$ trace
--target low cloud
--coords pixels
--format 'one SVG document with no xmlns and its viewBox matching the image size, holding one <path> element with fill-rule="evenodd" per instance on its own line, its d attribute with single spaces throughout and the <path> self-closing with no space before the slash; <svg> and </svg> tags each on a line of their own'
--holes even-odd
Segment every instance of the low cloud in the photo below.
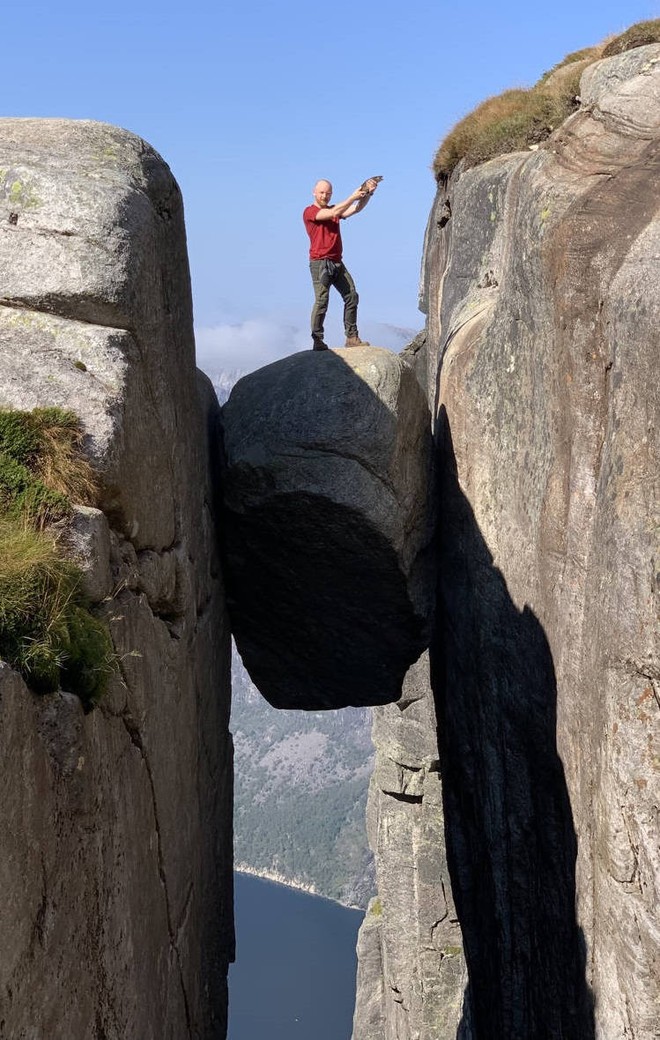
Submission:
<svg viewBox="0 0 660 1040">
<path fill-rule="evenodd" d="M 212 377 L 220 372 L 249 372 L 309 346 L 309 333 L 292 324 L 281 321 L 257 318 L 237 323 L 229 323 L 196 329 L 197 362 L 200 368 Z"/>
<path fill-rule="evenodd" d="M 286 356 L 312 347 L 306 316 L 298 324 L 278 318 L 255 318 L 236 323 L 224 323 L 196 329 L 197 365 L 214 380 L 223 375 L 238 377 Z M 361 327 L 362 334 L 373 344 L 398 352 L 414 338 L 417 330 L 365 320 Z M 328 318 L 326 325 L 326 340 L 330 346 L 343 346 L 344 336 L 340 319 Z"/>
</svg>

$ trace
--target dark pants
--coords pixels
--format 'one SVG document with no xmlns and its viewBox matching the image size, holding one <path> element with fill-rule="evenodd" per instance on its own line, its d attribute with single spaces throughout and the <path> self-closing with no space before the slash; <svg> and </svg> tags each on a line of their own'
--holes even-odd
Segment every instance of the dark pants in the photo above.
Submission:
<svg viewBox="0 0 660 1040">
<path fill-rule="evenodd" d="M 339 263 L 330 283 L 340 294 L 344 302 L 344 313 L 343 318 L 346 337 L 357 337 L 357 310 L 359 297 L 352 278 L 343 263 Z M 330 286 L 323 285 L 319 277 L 324 260 L 311 260 L 310 269 L 315 295 L 315 301 L 311 316 L 311 329 L 313 340 L 323 340 L 325 316 L 328 308 Z"/>
</svg>

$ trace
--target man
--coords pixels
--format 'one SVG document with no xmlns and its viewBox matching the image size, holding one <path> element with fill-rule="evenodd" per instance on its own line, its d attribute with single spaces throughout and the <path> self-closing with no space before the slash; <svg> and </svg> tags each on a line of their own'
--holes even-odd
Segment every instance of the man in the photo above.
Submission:
<svg viewBox="0 0 660 1040">
<path fill-rule="evenodd" d="M 352 277 L 342 262 L 342 242 L 339 222 L 352 216 L 364 209 L 377 186 L 376 179 L 369 179 L 346 199 L 335 205 L 331 205 L 332 185 L 328 180 L 319 180 L 313 190 L 314 203 L 305 209 L 303 215 L 304 224 L 310 239 L 310 269 L 315 295 L 315 300 L 311 318 L 313 350 L 328 350 L 324 340 L 324 320 L 328 307 L 330 285 L 335 287 L 344 301 L 344 325 L 346 337 L 345 347 L 365 346 L 370 345 L 360 339 L 357 328 L 357 308 L 359 299 Z"/>
</svg>

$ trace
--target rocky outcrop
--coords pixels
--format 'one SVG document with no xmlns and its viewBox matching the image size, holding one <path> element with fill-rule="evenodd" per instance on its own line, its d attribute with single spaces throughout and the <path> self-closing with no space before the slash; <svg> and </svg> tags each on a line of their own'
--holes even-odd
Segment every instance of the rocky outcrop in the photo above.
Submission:
<svg viewBox="0 0 660 1040">
<path fill-rule="evenodd" d="M 500 1036 L 651 1037 L 657 1024 L 658 974 L 655 911 L 658 882 L 657 818 L 658 772 L 652 750 L 657 727 L 658 666 L 652 593 L 654 474 L 657 468 L 658 191 L 660 47 L 651 47 L 600 63 L 583 75 L 583 108 L 537 154 L 500 159 L 461 177 L 450 188 L 452 219 L 438 236 L 447 262 L 429 276 L 443 291 L 428 297 L 430 342 L 441 359 L 438 404 L 446 521 L 441 538 L 440 595 L 444 620 L 438 632 L 436 689 L 441 707 L 449 840 L 455 895 L 466 939 L 476 1036 Z M 492 271 L 494 284 L 482 288 L 484 269 Z"/>
<path fill-rule="evenodd" d="M 432 644 L 432 680 L 437 710 L 448 861 L 470 976 L 458 1036 L 467 1040 L 569 1038 L 573 1040 L 656 1040 L 660 970 L 657 938 L 660 865 L 657 824 L 660 789 L 657 752 L 660 697 L 654 555 L 657 551 L 658 393 L 658 148 L 660 133 L 660 46 L 650 45 L 590 66 L 582 76 L 580 109 L 537 150 L 497 159 L 454 176 L 439 188 L 426 234 L 422 305 L 428 316 L 424 342 L 416 344 L 410 360 L 427 382 L 436 420 L 438 484 L 438 625 Z M 374 913 L 363 929 L 355 1037 L 426 1037 L 419 1018 L 414 1033 L 398 1009 L 382 1012 L 390 978 Z M 397 954 L 414 964 L 419 917 L 441 898 L 440 887 L 414 898 L 405 935 L 390 937 Z M 398 871 L 418 879 L 412 844 Z M 387 853 L 377 852 L 380 887 Z M 434 1038 L 458 1035 L 450 1022 Z"/>
<path fill-rule="evenodd" d="M 380 704 L 397 699 L 406 670 L 428 643 L 430 606 L 429 531 L 426 508 L 430 434 L 428 409 L 416 379 L 406 365 L 391 352 L 375 348 L 294 354 L 239 381 L 223 410 L 225 464 L 224 477 L 226 562 L 232 628 L 241 657 L 257 688 L 276 707 L 315 709 Z"/>
<path fill-rule="evenodd" d="M 377 897 L 372 900 L 360 932 L 358 947 L 359 966 L 353 1040 L 430 1040 L 455 1036 L 460 1017 L 466 978 L 462 939 L 455 911 L 444 850 L 444 821 L 434 705 L 429 683 L 427 653 L 408 671 L 401 699 L 395 704 L 373 709 L 373 738 L 376 749 L 376 762 L 371 782 L 367 815 L 368 832 L 377 870 Z"/>
<path fill-rule="evenodd" d="M 146 144 L 129 133 L 96 123 L 41 120 L 1 120 L 0 125 L 0 407 L 25 408 L 55 405 L 73 409 L 82 419 L 87 450 L 101 481 L 101 510 L 77 509 L 69 535 L 70 550 L 82 564 L 88 594 L 108 622 L 118 656 L 119 674 L 99 708 L 87 716 L 70 693 L 35 698 L 9 668 L 0 670 L 0 830 L 0 933 L 0 1035 L 14 1040 L 35 1036 L 175 1038 L 226 1036 L 226 966 L 233 953 L 231 878 L 231 744 L 229 734 L 229 634 L 215 545 L 213 476 L 207 450 L 218 416 L 209 383 L 196 381 L 190 293 L 180 192 L 165 164 Z"/>
</svg>

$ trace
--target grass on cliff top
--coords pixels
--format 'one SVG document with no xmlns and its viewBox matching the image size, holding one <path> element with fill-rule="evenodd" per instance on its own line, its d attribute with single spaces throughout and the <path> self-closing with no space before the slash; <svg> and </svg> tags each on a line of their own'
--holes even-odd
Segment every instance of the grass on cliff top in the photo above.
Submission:
<svg viewBox="0 0 660 1040">
<path fill-rule="evenodd" d="M 434 157 L 433 168 L 436 179 L 448 177 L 462 159 L 466 168 L 472 167 L 498 156 L 525 149 L 542 142 L 578 107 L 579 81 L 585 67 L 595 61 L 660 39 L 660 19 L 636 24 L 617 37 L 595 46 L 571 53 L 541 77 L 531 89 L 513 89 L 486 100 L 456 124 L 442 142 Z"/>
<path fill-rule="evenodd" d="M 607 57 L 616 55 L 640 46 L 660 42 L 660 18 L 635 24 L 618 36 L 611 40 L 605 45 L 602 56 Z"/>
<path fill-rule="evenodd" d="M 50 692 L 62 687 L 78 695 L 88 710 L 99 700 L 115 667 L 115 657 L 107 627 L 89 610 L 81 591 L 81 571 L 62 556 L 52 524 L 66 520 L 71 511 L 71 501 L 88 504 L 95 500 L 96 488 L 93 474 L 81 451 L 82 436 L 78 419 L 71 413 L 55 409 L 40 409 L 30 412 L 0 410 L 0 657 L 21 673 L 28 685 L 37 692 Z"/>
</svg>

